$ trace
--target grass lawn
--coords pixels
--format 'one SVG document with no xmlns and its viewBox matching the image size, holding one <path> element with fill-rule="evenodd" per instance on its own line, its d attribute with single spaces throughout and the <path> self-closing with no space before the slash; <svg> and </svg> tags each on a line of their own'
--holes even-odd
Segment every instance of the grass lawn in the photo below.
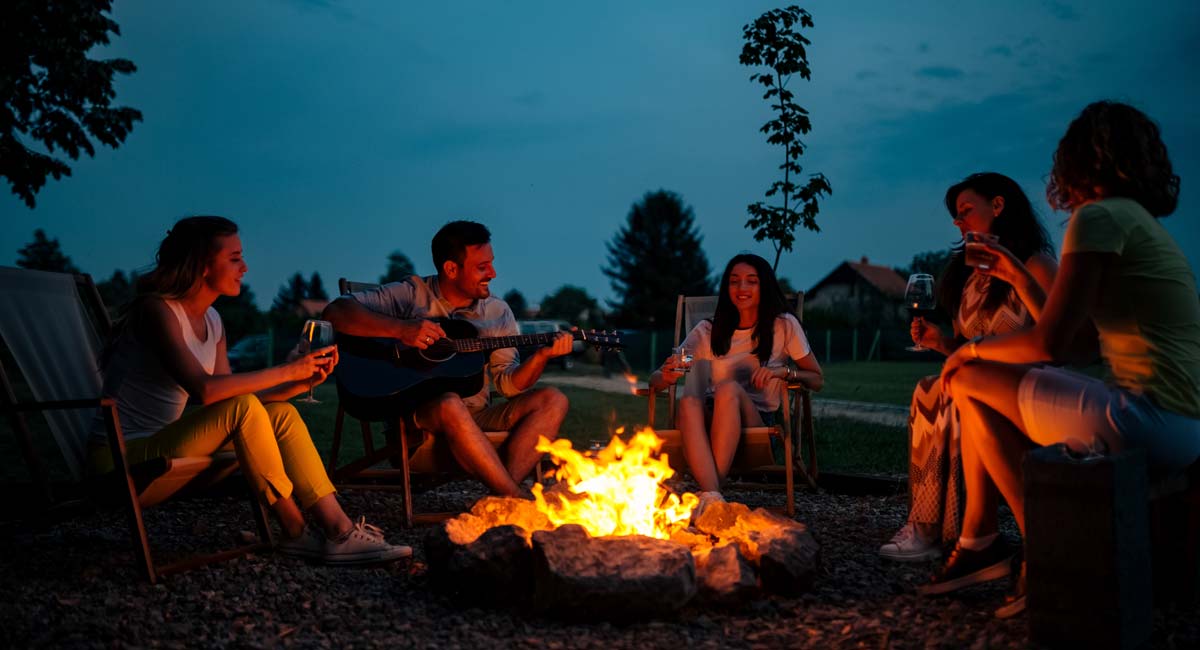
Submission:
<svg viewBox="0 0 1200 650">
<path fill-rule="evenodd" d="M 825 385 L 818 397 L 822 398 L 891 404 L 907 407 L 910 403 L 913 388 L 919 379 L 927 375 L 939 374 L 943 359 L 935 353 L 928 353 L 932 356 L 930 362 L 850 362 L 834 363 L 823 366 Z"/>
</svg>

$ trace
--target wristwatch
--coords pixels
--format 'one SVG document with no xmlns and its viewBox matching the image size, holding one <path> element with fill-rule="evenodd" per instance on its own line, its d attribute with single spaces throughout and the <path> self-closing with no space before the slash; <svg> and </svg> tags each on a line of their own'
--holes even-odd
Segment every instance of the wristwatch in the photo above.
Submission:
<svg viewBox="0 0 1200 650">
<path fill-rule="evenodd" d="M 969 350 L 970 354 L 973 359 L 979 359 L 980 357 L 977 350 L 977 343 L 984 338 L 982 335 L 978 335 L 969 339 Z"/>
</svg>

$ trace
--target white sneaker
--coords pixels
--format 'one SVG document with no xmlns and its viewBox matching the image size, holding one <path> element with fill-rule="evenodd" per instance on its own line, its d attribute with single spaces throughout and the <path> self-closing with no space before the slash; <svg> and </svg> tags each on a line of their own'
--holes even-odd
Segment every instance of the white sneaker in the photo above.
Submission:
<svg viewBox="0 0 1200 650">
<path fill-rule="evenodd" d="M 356 565 L 382 563 L 411 557 L 413 551 L 409 546 L 388 544 L 384 539 L 382 530 L 365 522 L 365 518 L 361 518 L 348 532 L 339 539 L 327 539 L 321 559 L 326 565 Z"/>
<path fill-rule="evenodd" d="M 310 526 L 305 525 L 300 535 L 295 538 L 283 539 L 277 544 L 276 549 L 282 555 L 308 560 L 319 560 L 325 556 L 326 537 Z"/>
<path fill-rule="evenodd" d="M 941 554 L 938 542 L 924 540 L 918 532 L 915 523 L 909 521 L 895 534 L 889 542 L 881 546 L 879 552 L 882 557 L 890 560 L 912 562 L 923 561 L 939 558 Z"/>
</svg>

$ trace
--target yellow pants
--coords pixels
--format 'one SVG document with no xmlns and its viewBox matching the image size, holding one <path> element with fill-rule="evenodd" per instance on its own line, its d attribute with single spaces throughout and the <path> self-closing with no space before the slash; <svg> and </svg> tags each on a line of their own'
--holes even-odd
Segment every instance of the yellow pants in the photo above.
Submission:
<svg viewBox="0 0 1200 650">
<path fill-rule="evenodd" d="M 134 464 L 158 457 L 208 456 L 231 447 L 236 453 L 240 467 L 255 493 L 268 505 L 293 496 L 305 510 L 335 490 L 327 475 L 305 424 L 294 406 L 286 402 L 261 403 L 253 394 L 234 397 L 190 411 L 155 434 L 126 442 L 127 462 Z M 112 471 L 113 464 L 108 445 L 93 447 L 91 457 L 93 468 L 99 473 Z"/>
</svg>

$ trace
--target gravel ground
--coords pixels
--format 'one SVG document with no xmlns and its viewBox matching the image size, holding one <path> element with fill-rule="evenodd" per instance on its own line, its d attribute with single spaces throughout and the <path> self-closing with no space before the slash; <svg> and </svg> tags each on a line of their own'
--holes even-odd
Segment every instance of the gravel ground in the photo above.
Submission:
<svg viewBox="0 0 1200 650">
<path fill-rule="evenodd" d="M 799 598 L 766 598 L 737 611 L 686 609 L 674 619 L 628 624 L 572 624 L 501 610 L 464 609 L 428 588 L 421 544 L 424 530 L 404 531 L 400 525 L 400 500 L 394 493 L 349 491 L 342 494 L 348 513 L 371 513 L 370 521 L 384 527 L 392 541 L 411 544 L 417 552 L 412 563 L 383 568 L 331 569 L 271 555 L 252 556 L 174 576 L 151 587 L 134 570 L 123 515 L 118 511 L 95 512 L 36 532 L 16 524 L 0 524 L 0 585 L 0 645 L 7 647 L 382 647 L 457 648 L 527 647 L 548 648 L 627 647 L 1011 648 L 1028 646 L 1025 616 L 1003 622 L 992 617 L 992 609 L 1002 600 L 1003 584 L 980 586 L 943 599 L 919 598 L 912 593 L 933 566 L 886 563 L 875 552 L 904 520 L 905 496 L 871 497 L 801 494 L 796 518 L 809 524 L 822 544 L 823 568 L 814 591 Z M 252 523 L 246 502 L 226 498 L 189 500 L 160 507 L 146 513 L 152 541 L 164 560 L 197 547 L 215 550 L 233 543 Z M 1200 608 L 1156 613 L 1154 647 L 1193 648 L 1200 646 Z M 481 495 L 472 483 L 454 483 L 418 498 L 419 509 L 459 508 Z M 729 496 L 750 506 L 782 504 L 782 493 L 738 491 Z"/>
</svg>

